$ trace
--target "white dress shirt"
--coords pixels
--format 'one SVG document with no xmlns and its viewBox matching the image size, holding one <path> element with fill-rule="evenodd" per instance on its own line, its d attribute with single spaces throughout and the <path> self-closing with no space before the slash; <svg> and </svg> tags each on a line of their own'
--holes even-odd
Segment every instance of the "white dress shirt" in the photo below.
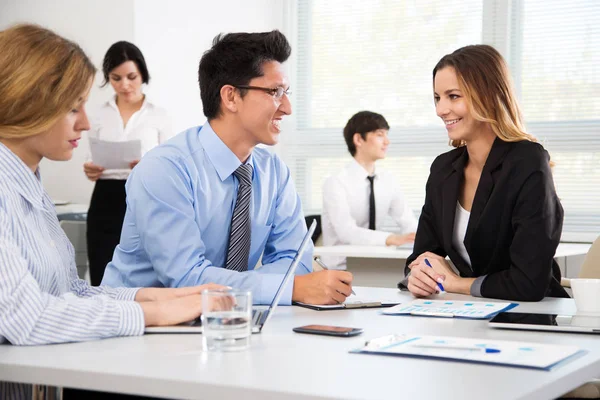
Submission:
<svg viewBox="0 0 600 400">
<path fill-rule="evenodd" d="M 164 142 L 173 136 L 170 119 L 164 109 L 154 104 L 146 97 L 140 109 L 132 115 L 125 126 L 116 103 L 116 96 L 104 104 L 90 116 L 91 126 L 88 137 L 106 141 L 121 142 L 133 140 L 141 140 L 142 156 L 151 149 Z M 99 179 L 127 179 L 131 171 L 130 169 L 107 169 Z"/>
<path fill-rule="evenodd" d="M 370 174 L 353 158 L 350 163 L 339 173 L 328 178 L 325 182 L 323 190 L 323 203 L 322 220 L 323 246 L 344 245 L 374 245 L 385 246 L 386 239 L 392 232 L 368 229 L 369 223 L 369 207 L 370 183 L 366 176 Z M 403 194 L 398 184 L 398 178 L 387 171 L 375 171 L 374 185 L 376 216 L 376 228 L 383 226 L 387 218 L 391 217 L 397 224 L 401 233 L 416 232 L 417 220 L 406 202 Z M 345 258 L 335 257 L 323 257 L 323 261 L 331 267 L 343 268 L 345 264 Z"/>
</svg>

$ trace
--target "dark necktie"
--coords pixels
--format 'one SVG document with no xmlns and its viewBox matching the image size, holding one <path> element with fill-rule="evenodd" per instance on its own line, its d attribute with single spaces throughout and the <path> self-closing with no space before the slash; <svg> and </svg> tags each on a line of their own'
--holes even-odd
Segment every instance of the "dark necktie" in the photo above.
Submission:
<svg viewBox="0 0 600 400">
<path fill-rule="evenodd" d="M 234 173 L 239 182 L 237 197 L 232 217 L 226 263 L 226 268 L 231 270 L 240 271 L 246 271 L 248 268 L 248 263 L 251 239 L 250 206 L 252 191 L 251 183 L 253 170 L 251 164 L 242 164 Z"/>
<path fill-rule="evenodd" d="M 368 176 L 367 179 L 369 180 L 370 184 L 369 210 L 369 229 L 374 230 L 375 230 L 375 223 L 376 213 L 375 204 L 374 183 L 375 175 L 371 176 Z"/>
</svg>

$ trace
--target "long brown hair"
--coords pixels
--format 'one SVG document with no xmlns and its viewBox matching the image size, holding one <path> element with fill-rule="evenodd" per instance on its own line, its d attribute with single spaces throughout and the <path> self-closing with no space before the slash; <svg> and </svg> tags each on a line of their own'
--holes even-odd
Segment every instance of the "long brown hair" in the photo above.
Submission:
<svg viewBox="0 0 600 400">
<path fill-rule="evenodd" d="M 49 30 L 36 25 L 21 24 L 9 28 L 0 32 L 0 139 L 18 139 L 37 135 L 49 129 L 63 116 L 67 113 L 90 86 L 96 71 L 91 61 L 77 44 L 64 38 Z"/>
<path fill-rule="evenodd" d="M 520 108 L 517 100 L 507 64 L 499 52 L 489 45 L 470 45 L 459 49 L 445 56 L 438 62 L 433 71 L 433 79 L 442 68 L 451 67 L 455 70 L 460 88 L 464 95 L 468 106 L 473 118 L 479 121 L 489 123 L 494 133 L 503 141 L 512 142 L 527 140 L 537 142 L 537 138 L 526 132 Z M 454 139 L 450 144 L 455 147 L 463 146 L 464 142 Z"/>
</svg>

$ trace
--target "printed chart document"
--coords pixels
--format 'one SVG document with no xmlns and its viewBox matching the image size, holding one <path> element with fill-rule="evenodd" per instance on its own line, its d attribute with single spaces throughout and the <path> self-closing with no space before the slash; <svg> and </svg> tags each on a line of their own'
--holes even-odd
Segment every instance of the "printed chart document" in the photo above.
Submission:
<svg viewBox="0 0 600 400">
<path fill-rule="evenodd" d="M 299 302 L 292 302 L 295 305 L 320 311 L 327 310 L 352 309 L 355 308 L 372 308 L 391 307 L 398 304 L 400 301 L 376 299 L 370 299 L 355 295 L 350 295 L 343 304 L 327 305 L 310 304 Z"/>
<path fill-rule="evenodd" d="M 418 299 L 407 303 L 403 303 L 381 312 L 387 315 L 408 315 L 438 317 L 450 317 L 474 319 L 488 319 L 501 312 L 509 310 L 517 306 L 519 304 L 504 302 L 491 302 L 469 301 L 445 300 L 432 300 Z"/>
<path fill-rule="evenodd" d="M 385 336 L 367 341 L 364 347 L 350 351 L 352 353 L 361 353 L 404 356 L 408 357 L 427 358 L 499 365 L 514 367 L 522 367 L 543 370 L 551 370 L 585 353 L 584 351 L 575 346 L 553 345 L 534 343 L 451 337 L 423 336 L 403 335 L 399 334 Z"/>
<path fill-rule="evenodd" d="M 94 138 L 89 138 L 92 159 L 93 163 L 101 166 L 107 169 L 130 169 L 129 165 L 132 161 L 141 159 L 141 140 L 121 141 L 122 142 L 105 141 Z"/>
</svg>

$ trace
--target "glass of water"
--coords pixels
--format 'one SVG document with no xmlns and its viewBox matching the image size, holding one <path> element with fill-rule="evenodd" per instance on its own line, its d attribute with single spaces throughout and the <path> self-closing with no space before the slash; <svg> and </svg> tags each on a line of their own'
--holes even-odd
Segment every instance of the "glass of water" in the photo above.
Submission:
<svg viewBox="0 0 600 400">
<path fill-rule="evenodd" d="M 218 289 L 216 290 L 204 290 L 202 293 L 202 306 L 203 312 L 201 317 L 203 329 L 203 338 L 204 348 L 210 351 L 235 351 L 247 349 L 250 344 L 252 318 L 252 294 L 250 291 L 233 289 Z"/>
</svg>

